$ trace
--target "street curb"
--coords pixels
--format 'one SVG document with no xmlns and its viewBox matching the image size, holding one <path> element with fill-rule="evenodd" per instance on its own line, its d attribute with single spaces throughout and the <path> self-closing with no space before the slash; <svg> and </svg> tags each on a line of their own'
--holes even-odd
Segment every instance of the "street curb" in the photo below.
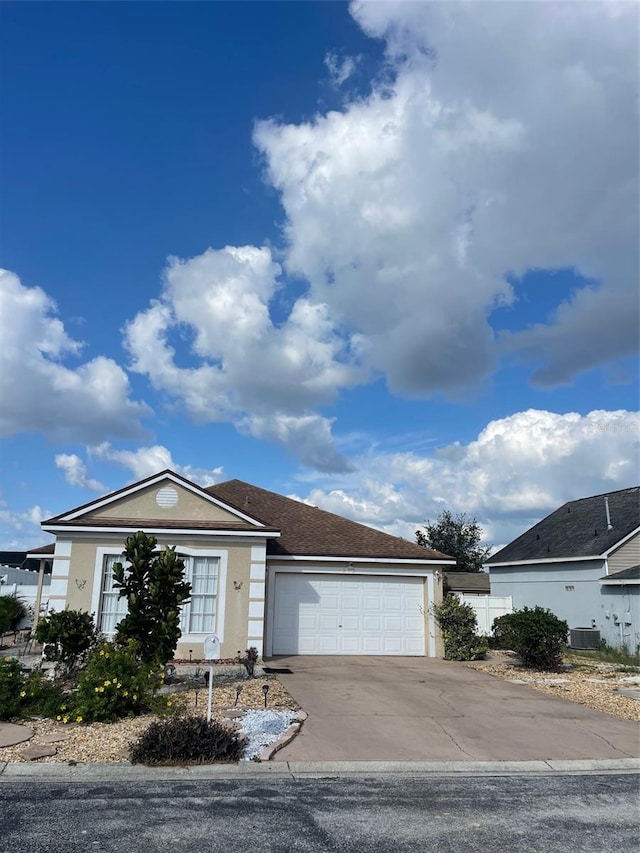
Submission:
<svg viewBox="0 0 640 853">
<path fill-rule="evenodd" d="M 237 764 L 202 765 L 186 767 L 152 767 L 124 764 L 81 764 L 73 765 L 57 763 L 40 764 L 6 763 L 0 766 L 0 776 L 4 782 L 25 780 L 83 782 L 111 781 L 116 782 L 155 782 L 179 780 L 239 780 L 266 776 L 294 780 L 309 778 L 360 778 L 384 776 L 445 776 L 568 775 L 575 774 L 640 773 L 640 758 L 624 759 L 511 761 L 478 762 L 456 761 L 332 761 L 310 762 L 244 762 Z"/>
</svg>

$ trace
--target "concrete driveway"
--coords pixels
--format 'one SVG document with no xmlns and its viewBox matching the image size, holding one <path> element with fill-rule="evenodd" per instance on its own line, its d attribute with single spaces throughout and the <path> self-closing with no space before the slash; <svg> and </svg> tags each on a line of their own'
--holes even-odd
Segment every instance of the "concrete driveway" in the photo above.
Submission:
<svg viewBox="0 0 640 853">
<path fill-rule="evenodd" d="M 296 656 L 272 658 L 266 666 L 292 670 L 291 674 L 278 674 L 278 678 L 309 715 L 297 739 L 276 754 L 275 761 L 404 760 L 516 761 L 554 759 L 608 759 L 637 757 L 640 751 L 640 727 L 636 723 L 597 712 L 579 704 L 551 697 L 523 685 L 514 684 L 457 663 L 425 658 Z"/>
</svg>

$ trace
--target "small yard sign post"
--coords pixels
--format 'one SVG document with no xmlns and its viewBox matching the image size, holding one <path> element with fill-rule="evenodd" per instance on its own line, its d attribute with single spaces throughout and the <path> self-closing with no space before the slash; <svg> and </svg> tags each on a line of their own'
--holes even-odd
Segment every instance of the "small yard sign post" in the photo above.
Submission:
<svg viewBox="0 0 640 853">
<path fill-rule="evenodd" d="M 213 661 L 219 658 L 219 653 L 220 643 L 219 638 L 215 635 L 210 635 L 205 638 L 204 643 L 204 652 L 205 659 L 209 661 L 208 703 L 207 708 L 207 720 L 209 723 L 211 719 L 212 707 L 213 683 Z"/>
</svg>

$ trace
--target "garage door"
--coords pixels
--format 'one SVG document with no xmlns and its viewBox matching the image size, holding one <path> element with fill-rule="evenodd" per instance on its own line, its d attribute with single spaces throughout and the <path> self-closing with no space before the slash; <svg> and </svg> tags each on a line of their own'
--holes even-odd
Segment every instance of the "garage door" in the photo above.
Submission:
<svg viewBox="0 0 640 853">
<path fill-rule="evenodd" d="M 339 576 L 276 573 L 273 630 L 273 654 L 398 655 L 425 655 L 425 622 L 422 578 Z"/>
</svg>

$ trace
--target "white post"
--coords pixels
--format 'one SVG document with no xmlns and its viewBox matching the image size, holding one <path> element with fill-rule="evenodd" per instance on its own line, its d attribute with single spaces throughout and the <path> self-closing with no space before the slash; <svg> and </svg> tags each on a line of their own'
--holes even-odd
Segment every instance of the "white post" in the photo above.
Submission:
<svg viewBox="0 0 640 853">
<path fill-rule="evenodd" d="M 213 664 L 214 663 L 210 662 L 209 673 L 208 695 L 207 714 L 207 722 L 211 722 L 212 707 L 213 685 Z"/>
<path fill-rule="evenodd" d="M 220 641 L 216 635 L 212 635 L 205 638 L 204 643 L 204 652 L 205 659 L 209 661 L 209 678 L 208 693 L 207 716 L 207 721 L 211 722 L 213 687 L 213 661 L 219 657 Z"/>
</svg>

